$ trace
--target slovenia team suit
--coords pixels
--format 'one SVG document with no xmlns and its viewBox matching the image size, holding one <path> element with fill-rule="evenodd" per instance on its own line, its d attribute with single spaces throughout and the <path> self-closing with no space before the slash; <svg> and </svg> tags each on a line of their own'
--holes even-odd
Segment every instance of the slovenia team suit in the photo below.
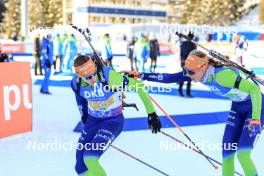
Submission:
<svg viewBox="0 0 264 176">
<path fill-rule="evenodd" d="M 107 91 L 104 87 L 102 82 L 96 74 L 97 83 L 93 87 L 75 75 L 72 80 L 71 85 L 73 91 L 74 91 L 78 107 L 80 111 L 82 122 L 85 124 L 84 129 L 79 139 L 79 143 L 84 145 L 88 143 L 92 150 L 85 149 L 77 150 L 76 155 L 77 160 L 75 169 L 78 174 L 82 175 L 88 171 L 96 173 L 96 176 L 101 176 L 106 175 L 100 165 L 96 164 L 101 155 L 106 151 L 108 146 L 112 143 L 121 132 L 123 127 L 124 121 L 122 110 L 122 96 L 120 91 Z M 148 114 L 156 113 L 148 95 L 145 91 L 143 82 L 130 78 L 128 78 L 116 72 L 109 67 L 103 67 L 103 72 L 108 84 L 111 89 L 122 88 L 130 90 L 135 90 L 137 86 L 137 91 L 140 97 L 143 102 Z M 78 83 L 80 80 L 79 91 L 78 88 Z"/>
<path fill-rule="evenodd" d="M 264 105 L 262 102 L 263 96 L 258 85 L 246 79 L 242 78 L 238 70 L 230 67 L 221 67 L 217 68 L 210 65 L 203 77 L 202 82 L 205 85 L 215 94 L 226 97 L 233 101 L 226 125 L 222 143 L 223 147 L 222 153 L 223 159 L 223 176 L 234 176 L 234 158 L 236 154 L 246 176 L 258 176 L 256 167 L 251 158 L 251 153 L 255 143 L 256 142 L 260 132 L 253 130 L 251 136 L 248 129 L 249 121 L 253 119 L 261 120 L 261 124 L 264 124 Z M 173 74 L 153 73 L 143 73 L 142 79 L 156 82 L 167 83 L 173 83 L 190 79 L 184 76 L 183 77 L 183 72 Z"/>
<path fill-rule="evenodd" d="M 48 35 L 47 38 L 43 38 L 42 45 L 41 58 L 42 56 L 41 63 L 43 69 L 44 67 L 44 79 L 41 88 L 40 92 L 42 93 L 49 94 L 49 83 L 51 72 L 51 67 L 53 63 L 53 41 L 51 41 L 51 35 Z"/>
</svg>

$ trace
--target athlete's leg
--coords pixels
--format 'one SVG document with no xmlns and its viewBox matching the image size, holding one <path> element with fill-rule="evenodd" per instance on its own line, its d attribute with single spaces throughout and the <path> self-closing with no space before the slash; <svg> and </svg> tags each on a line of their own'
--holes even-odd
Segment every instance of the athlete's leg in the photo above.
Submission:
<svg viewBox="0 0 264 176">
<path fill-rule="evenodd" d="M 133 57 L 131 57 L 129 58 L 131 67 L 131 71 L 134 71 L 134 61 Z"/>
<path fill-rule="evenodd" d="M 47 93 L 48 91 L 49 93 L 49 83 L 51 72 L 51 66 L 47 66 L 45 63 L 44 68 L 44 78 L 41 88 L 41 90 L 39 91 Z"/>
<path fill-rule="evenodd" d="M 256 142 L 257 142 L 258 136 L 256 136 L 250 137 L 249 135 L 247 123 L 246 122 L 239 142 L 239 145 L 238 152 L 237 156 L 243 168 L 246 175 L 246 176 L 250 175 L 251 176 L 256 176 L 257 174 L 257 170 L 255 165 L 252 159 L 251 158 L 251 153 Z M 252 106 L 250 101 L 246 107 L 244 106 L 245 109 L 249 109 L 249 111 L 246 116 L 247 121 L 252 118 L 251 117 L 252 111 Z M 261 120 L 262 126 L 264 123 L 264 103 L 262 103 Z M 264 98 L 262 94 L 262 101 L 263 99 Z"/>
<path fill-rule="evenodd" d="M 84 127 L 83 131 L 79 139 L 78 143 L 78 147 L 76 151 L 76 162 L 75 169 L 78 174 L 81 175 L 83 174 L 88 170 L 84 162 L 83 155 L 85 150 L 84 146 L 88 144 L 89 144 L 96 134 L 100 126 L 101 119 L 96 119 L 90 116 L 87 122 Z"/>
<path fill-rule="evenodd" d="M 150 72 L 155 72 L 153 71 L 154 67 L 154 59 L 155 58 L 151 57 L 151 63 L 150 68 Z"/>
<path fill-rule="evenodd" d="M 157 64 L 157 58 L 155 58 L 154 61 L 154 67 L 153 70 L 154 68 L 153 72 L 155 72 Z"/>
<path fill-rule="evenodd" d="M 98 132 L 92 140 L 91 143 L 91 150 L 85 150 L 84 155 L 84 160 L 86 167 L 87 165 L 88 171 L 84 174 L 91 174 L 88 176 L 105 176 L 106 174 L 104 170 L 98 161 L 101 155 L 107 150 L 109 146 L 116 138 L 121 132 L 123 128 L 124 119 L 123 115 L 119 115 L 119 116 L 113 119 L 106 120 L 102 123 Z"/>
<path fill-rule="evenodd" d="M 256 139 L 256 136 L 254 136 L 250 137 L 249 134 L 247 122 L 246 122 L 238 145 L 237 157 L 243 169 L 246 176 L 257 176 L 257 170 L 255 165 L 251 157 L 251 151 L 252 153 L 254 143 Z"/>
<path fill-rule="evenodd" d="M 254 145 L 257 140 L 259 136 L 253 136 L 251 137 L 249 136 L 248 123 L 252 116 L 252 106 L 250 101 L 248 104 L 249 105 L 242 107 L 249 110 L 248 111 L 246 115 L 246 121 L 239 141 L 237 155 L 239 161 L 243 169 L 246 176 L 256 176 L 258 175 L 256 166 L 255 165 L 251 157 L 251 154 L 254 147 Z M 263 109 L 262 111 L 261 115 L 261 119 L 263 119 L 264 113 Z M 264 104 L 263 103 L 262 108 L 264 108 Z"/>
<path fill-rule="evenodd" d="M 257 169 L 251 157 L 251 155 L 252 149 L 239 149 L 237 155 L 237 157 L 243 169 L 246 176 L 258 176 Z"/>
<path fill-rule="evenodd" d="M 69 58 L 67 64 L 67 70 L 68 70 L 72 71 L 73 61 L 75 56 L 75 52 L 73 51 L 72 50 L 69 54 Z"/>
<path fill-rule="evenodd" d="M 237 144 L 239 140 L 241 132 L 242 132 L 243 128 L 243 122 L 236 111 L 234 111 L 235 109 L 233 104 L 230 112 L 225 129 L 225 130 L 223 138 L 223 146 L 222 154 L 223 160 L 222 175 L 225 176 L 234 176 L 234 158 L 237 148 Z"/>
</svg>

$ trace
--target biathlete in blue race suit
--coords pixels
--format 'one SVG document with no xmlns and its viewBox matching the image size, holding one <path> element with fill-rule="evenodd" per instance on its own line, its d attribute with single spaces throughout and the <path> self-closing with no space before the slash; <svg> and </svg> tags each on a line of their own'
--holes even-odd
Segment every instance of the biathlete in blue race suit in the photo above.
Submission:
<svg viewBox="0 0 264 176">
<path fill-rule="evenodd" d="M 80 138 L 79 139 L 78 148 L 76 154 L 76 166 L 75 168 L 78 175 L 85 176 L 105 176 L 106 174 L 103 168 L 99 163 L 99 159 L 109 146 L 119 135 L 123 129 L 124 119 L 122 107 L 122 92 L 115 90 L 120 89 L 136 90 L 143 102 L 148 115 L 148 123 L 153 133 L 159 132 L 161 127 L 161 123 L 159 118 L 156 114 L 150 99 L 144 88 L 144 84 L 139 81 L 122 75 L 116 72 L 109 67 L 105 67 L 101 68 L 96 66 L 93 61 L 94 56 L 90 57 L 82 55 L 74 59 L 74 66 L 76 73 L 71 82 L 71 87 L 75 94 L 77 104 L 81 114 L 81 119 L 85 126 Z M 102 73 L 104 76 L 104 80 L 98 76 Z M 104 84 L 106 80 L 108 88 Z"/>
</svg>

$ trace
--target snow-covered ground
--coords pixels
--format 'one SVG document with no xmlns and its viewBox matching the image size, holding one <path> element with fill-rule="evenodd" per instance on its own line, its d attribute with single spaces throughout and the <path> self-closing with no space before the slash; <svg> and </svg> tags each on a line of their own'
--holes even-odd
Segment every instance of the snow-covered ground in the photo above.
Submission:
<svg viewBox="0 0 264 176">
<path fill-rule="evenodd" d="M 75 150 L 68 147 L 59 150 L 58 146 L 74 144 L 78 141 L 79 134 L 72 131 L 79 120 L 79 113 L 76 107 L 74 97 L 70 88 L 54 87 L 50 88 L 54 95 L 48 96 L 39 94 L 39 85 L 33 86 L 33 132 L 22 134 L 6 138 L 0 140 L 0 156 L 1 175 L 19 176 L 26 175 L 30 176 L 37 175 L 41 176 L 52 175 L 50 176 L 60 175 L 69 176 L 76 175 L 74 170 L 75 158 Z M 181 148 L 176 142 L 161 134 L 154 135 L 148 130 L 142 130 L 138 131 L 126 131 L 121 134 L 114 143 L 118 147 L 172 176 L 183 175 L 195 175 L 199 176 L 210 175 L 221 175 L 221 171 L 215 171 L 206 159 L 196 153 Z M 186 99 L 175 96 L 152 95 L 170 114 L 190 114 L 195 113 L 214 112 L 228 110 L 230 102 L 225 100 L 218 100 L 198 98 L 190 99 Z M 162 175 L 157 172 L 111 148 L 102 156 L 101 161 L 109 176 L 119 176 L 124 175 L 128 176 L 143 175 L 145 176 Z M 221 161 L 221 151 L 215 148 L 221 141 L 224 128 L 224 124 L 213 124 L 215 125 L 192 126 L 183 128 L 186 132 L 195 142 L 199 143 L 204 152 L 217 160 Z M 260 174 L 264 174 L 263 161 L 263 154 L 264 140 L 262 135 L 254 151 L 253 156 L 259 169 Z M 125 115 L 128 118 L 134 118 L 147 116 L 146 115 L 141 107 L 139 113 L 132 109 L 125 109 Z M 188 143 L 188 142 L 176 128 L 162 129 L 168 133 Z M 136 94 L 131 93 L 127 94 L 128 102 L 137 102 L 138 106 L 142 107 Z M 236 169 L 241 172 L 238 162 Z M 45 146 L 50 143 L 57 146 Z M 158 115 L 163 115 L 159 111 Z"/>
</svg>

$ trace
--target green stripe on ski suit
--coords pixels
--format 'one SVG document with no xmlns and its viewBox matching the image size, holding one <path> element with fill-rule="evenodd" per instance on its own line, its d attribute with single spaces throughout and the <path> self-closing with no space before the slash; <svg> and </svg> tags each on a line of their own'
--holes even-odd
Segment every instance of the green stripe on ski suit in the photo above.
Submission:
<svg viewBox="0 0 264 176">
<path fill-rule="evenodd" d="M 241 82 L 240 82 L 238 90 L 242 92 L 248 93 L 250 95 L 252 103 L 252 119 L 260 119 L 261 115 L 262 103 L 262 98 L 261 91 L 258 85 L 247 80 L 243 78 L 242 78 Z M 237 74 L 236 72 L 231 69 L 226 69 L 219 72 L 215 75 L 216 81 L 218 84 L 224 87 L 230 88 L 234 88 L 235 83 L 238 75 Z"/>
<path fill-rule="evenodd" d="M 251 158 L 251 150 L 249 149 L 244 149 L 242 150 L 238 150 L 237 155 L 237 157 L 244 171 L 245 175 L 246 176 L 258 176 L 257 170 L 255 165 Z M 235 169 L 234 164 L 235 154 L 233 154 L 224 158 L 223 163 L 222 176 L 234 176 L 235 174 Z"/>
<path fill-rule="evenodd" d="M 129 83 L 126 88 L 128 90 L 137 91 L 140 97 L 144 104 L 146 110 L 148 114 L 152 113 L 155 111 L 152 103 L 150 99 L 148 94 L 145 89 L 145 85 L 140 81 L 136 80 L 132 78 L 128 78 L 129 82 Z M 123 75 L 113 70 L 110 70 L 108 83 L 111 88 L 114 89 L 119 87 L 123 85 Z"/>
</svg>

